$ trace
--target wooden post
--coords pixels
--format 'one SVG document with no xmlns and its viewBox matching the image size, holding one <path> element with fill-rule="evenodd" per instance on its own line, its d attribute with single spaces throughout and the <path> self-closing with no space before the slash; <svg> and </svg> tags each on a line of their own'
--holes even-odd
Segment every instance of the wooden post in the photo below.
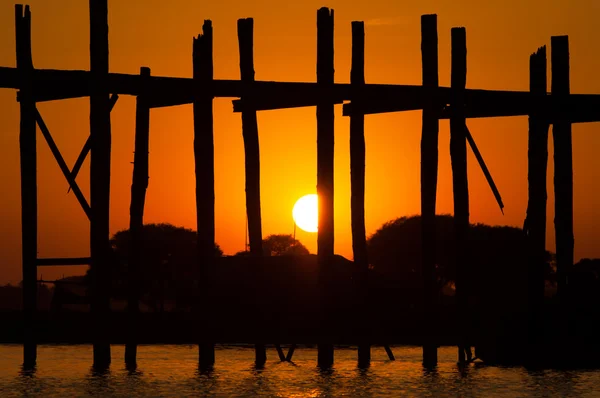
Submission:
<svg viewBox="0 0 600 398">
<path fill-rule="evenodd" d="M 246 207 L 250 246 L 250 254 L 259 259 L 263 256 L 262 249 L 262 235 L 260 195 L 260 160 L 258 131 L 256 111 L 251 108 L 251 104 L 246 103 L 242 115 L 242 127 L 245 155 L 245 175 Z M 238 39 L 239 45 L 241 81 L 251 84 L 254 80 L 253 49 L 253 18 L 238 19 Z M 257 366 L 262 366 L 266 361 L 266 349 L 264 344 L 256 343 L 255 348 L 255 361 Z M 255 320 L 258 326 L 262 322 L 258 313 Z"/>
<path fill-rule="evenodd" d="M 370 337 L 367 332 L 370 326 L 368 319 L 368 263 L 366 239 L 365 214 L 365 161 L 366 153 L 364 131 L 364 115 L 361 110 L 360 103 L 362 89 L 365 83 L 364 70 L 364 59 L 365 39 L 364 22 L 355 20 L 352 24 L 352 61 L 350 81 L 353 86 L 352 111 L 350 118 L 350 162 L 351 184 L 351 215 L 352 237 L 354 261 L 360 271 L 358 278 L 358 289 L 360 297 L 360 307 L 356 310 L 360 312 L 357 317 L 361 338 L 358 347 L 358 361 L 360 367 L 369 366 L 371 358 L 371 352 Z"/>
<path fill-rule="evenodd" d="M 450 120 L 450 151 L 452 167 L 454 207 L 454 224 L 456 280 L 456 299 L 458 342 L 458 363 L 465 363 L 465 356 L 467 348 L 466 336 L 467 306 L 467 295 L 465 283 L 465 278 L 467 274 L 467 239 L 469 224 L 469 206 L 465 125 L 464 94 L 466 83 L 466 33 L 465 28 L 451 28 L 451 64 L 452 112 Z"/>
<path fill-rule="evenodd" d="M 92 310 L 96 324 L 93 349 L 94 367 L 98 369 L 108 368 L 111 360 L 108 329 L 110 302 L 110 277 L 109 264 L 110 260 L 109 225 L 111 141 L 110 104 L 106 81 L 109 73 L 108 14 L 107 0 L 89 0 L 90 24 L 90 62 L 92 79 L 90 101 L 90 125 L 91 147 L 90 180 L 91 212 L 92 213 L 90 230 L 92 282 Z"/>
<path fill-rule="evenodd" d="M 31 13 L 28 5 L 23 13 L 23 5 L 15 5 L 16 43 L 16 50 L 17 66 L 22 82 L 20 93 L 20 151 L 22 243 L 23 313 L 24 336 L 23 343 L 23 367 L 28 368 L 35 366 L 37 354 L 36 336 L 34 331 L 35 327 L 37 300 L 37 171 L 36 140 L 36 106 L 31 96 L 31 81 L 28 77 L 33 70 L 31 46 Z"/>
<path fill-rule="evenodd" d="M 125 350 L 125 362 L 128 367 L 135 368 L 137 363 L 137 324 L 139 320 L 139 297 L 140 293 L 139 286 L 140 273 L 142 269 L 141 258 L 141 248 L 143 225 L 143 217 L 146 193 L 149 177 L 149 129 L 150 109 L 147 102 L 147 94 L 141 94 L 136 97 L 136 117 L 134 162 L 131 192 L 130 215 L 130 226 L 129 230 L 131 242 L 128 269 L 128 291 L 129 335 Z M 150 77 L 150 68 L 142 67 L 139 74 L 143 77 Z"/>
<path fill-rule="evenodd" d="M 422 76 L 423 86 L 433 90 L 427 96 L 427 101 L 422 113 L 421 164 L 421 198 L 422 246 L 422 260 L 424 328 L 423 363 L 424 367 L 434 367 L 437 363 L 437 345 L 433 338 L 436 330 L 436 307 L 437 295 L 435 269 L 436 254 L 435 229 L 436 220 L 435 216 L 438 164 L 439 104 L 433 91 L 439 86 L 438 71 L 438 53 L 437 14 L 421 16 L 421 28 Z"/>
<path fill-rule="evenodd" d="M 548 154 L 548 135 L 549 125 L 544 110 L 541 106 L 535 106 L 535 110 L 529 117 L 528 150 L 528 204 L 524 230 L 527 236 L 529 257 L 528 274 L 529 322 L 528 335 L 530 347 L 538 345 L 542 332 L 540 317 L 544 296 L 544 275 L 546 224 L 546 214 L 547 192 L 546 181 Z M 547 88 L 547 68 L 546 47 L 544 46 L 530 56 L 530 92 L 541 100 L 546 96 Z M 533 359 L 537 358 L 534 352 Z"/>
<path fill-rule="evenodd" d="M 213 77 L 213 37 L 212 24 L 211 20 L 205 20 L 203 26 L 203 33 L 193 40 L 193 77 L 197 84 L 193 103 L 194 121 L 194 145 L 196 184 L 196 206 L 197 214 L 198 254 L 200 282 L 200 301 L 198 309 L 198 317 L 203 329 L 204 336 L 199 343 L 199 368 L 204 369 L 212 368 L 215 359 L 214 344 L 207 336 L 211 337 L 211 319 L 208 298 L 209 276 L 214 264 L 215 246 L 215 207 L 213 121 L 213 94 L 210 88 Z"/>
<path fill-rule="evenodd" d="M 563 298 L 568 285 L 567 274 L 571 269 L 573 264 L 574 239 L 573 232 L 573 176 L 572 153 L 572 138 L 571 123 L 565 114 L 560 113 L 566 106 L 560 106 L 556 109 L 558 118 L 554 121 L 552 132 L 554 145 L 554 181 L 555 203 L 555 226 L 557 269 L 557 294 Z M 552 96 L 565 103 L 570 92 L 569 69 L 569 51 L 568 36 L 553 36 L 551 40 L 551 57 L 552 79 L 551 84 Z"/>
<path fill-rule="evenodd" d="M 317 11 L 317 81 L 321 88 L 321 99 L 317 106 L 317 191 L 319 203 L 318 238 L 317 237 L 318 251 L 319 282 L 322 300 L 321 307 L 321 340 L 318 345 L 318 365 L 322 367 L 329 367 L 333 365 L 334 353 L 332 341 L 330 315 L 331 298 L 328 289 L 331 279 L 331 268 L 334 252 L 334 107 L 333 100 L 334 66 L 334 11 L 324 7 Z"/>
</svg>

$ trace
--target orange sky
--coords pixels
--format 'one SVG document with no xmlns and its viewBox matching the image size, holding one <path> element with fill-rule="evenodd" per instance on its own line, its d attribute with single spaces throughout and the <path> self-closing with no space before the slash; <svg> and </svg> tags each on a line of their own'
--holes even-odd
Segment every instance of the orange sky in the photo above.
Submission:
<svg viewBox="0 0 600 398">
<path fill-rule="evenodd" d="M 316 81 L 316 10 L 323 5 L 335 9 L 335 61 L 337 82 L 349 82 L 352 20 L 366 21 L 366 80 L 370 83 L 421 84 L 420 14 L 438 13 L 440 84 L 450 85 L 450 27 L 465 26 L 467 31 L 468 65 L 467 88 L 527 90 L 529 55 L 543 44 L 549 45 L 551 35 L 570 35 L 571 87 L 573 93 L 600 93 L 600 35 L 597 26 L 600 4 L 596 1 L 528 0 L 485 1 L 471 0 L 402 2 L 395 0 L 372 0 L 367 2 L 325 1 L 224 0 L 211 2 L 192 0 L 109 0 L 110 71 L 137 74 L 140 66 L 150 66 L 154 75 L 191 77 L 192 36 L 200 33 L 203 19 L 212 19 L 214 28 L 215 78 L 239 79 L 236 19 L 246 17 L 255 18 L 255 71 L 258 80 Z M 293 233 L 292 206 L 298 197 L 316 191 L 316 120 L 314 108 L 259 113 L 263 233 Z M 367 116 L 366 222 L 368 235 L 391 218 L 420 213 L 419 172 L 420 112 Z M 527 202 L 527 117 L 468 121 L 469 126 L 504 199 L 505 215 L 501 214 L 472 154 L 468 153 L 472 222 L 522 226 Z M 192 111 L 190 106 L 152 110 L 150 138 L 150 179 L 145 216 L 145 222 L 167 222 L 195 229 L 195 220 Z M 214 106 L 215 128 L 217 241 L 227 254 L 243 249 L 245 217 L 243 151 L 240 114 L 232 114 L 231 99 L 217 99 Z M 39 257 L 88 256 L 89 226 L 43 139 L 38 132 Z M 79 0 L 31 0 L 34 65 L 39 68 L 89 69 L 88 1 Z M 3 191 L 0 197 L 0 283 L 17 283 L 21 277 L 18 129 L 19 113 L 14 90 L 0 90 L 0 181 Z M 600 140 L 598 123 L 574 126 L 575 257 L 600 257 L 593 228 L 600 220 L 596 183 L 600 174 L 600 162 L 593 153 Z M 112 114 L 113 136 L 111 202 L 111 233 L 127 227 L 133 154 L 134 98 L 121 96 Z M 350 228 L 349 119 L 341 116 L 341 106 L 336 106 L 335 193 L 335 252 L 352 258 Z M 72 166 L 89 132 L 88 99 L 39 104 L 39 108 L 68 164 Z M 441 122 L 437 213 L 452 213 L 448 121 Z M 13 0 L 0 0 L 0 66 L 15 66 Z M 554 249 L 552 177 L 552 147 L 550 142 L 548 229 L 547 247 Z M 75 267 L 40 268 L 46 279 L 78 271 Z M 316 235 L 299 231 L 297 236 L 311 251 L 316 252 Z M 89 171 L 87 160 L 77 180 L 87 196 Z"/>
</svg>

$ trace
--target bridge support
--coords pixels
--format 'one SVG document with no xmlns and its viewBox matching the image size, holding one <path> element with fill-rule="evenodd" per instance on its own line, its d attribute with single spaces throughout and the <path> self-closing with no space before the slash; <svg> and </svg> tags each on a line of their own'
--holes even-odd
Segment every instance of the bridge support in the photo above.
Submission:
<svg viewBox="0 0 600 398">
<path fill-rule="evenodd" d="M 424 331 L 423 358 L 423 366 L 430 368 L 437 365 L 437 344 L 434 339 L 437 324 L 436 319 L 437 295 L 435 270 L 436 250 L 435 234 L 436 224 L 435 212 L 436 208 L 436 201 L 438 162 L 439 106 L 433 93 L 427 96 L 428 101 L 423 110 L 422 119 L 421 160 L 421 192 L 422 254 L 423 298 L 424 321 L 422 326 Z M 434 90 L 439 86 L 438 71 L 438 53 L 437 14 L 421 16 L 421 43 L 423 79 L 423 86 Z"/>
<path fill-rule="evenodd" d="M 543 335 L 541 320 L 544 296 L 544 277 L 546 222 L 547 190 L 546 184 L 548 153 L 548 135 L 549 125 L 543 108 L 539 107 L 529 117 L 528 152 L 528 199 L 527 216 L 523 227 L 528 239 L 528 309 L 529 313 L 528 340 L 530 348 L 531 359 L 536 361 L 538 357 L 536 347 L 540 347 L 540 340 Z M 538 51 L 530 56 L 530 92 L 541 98 L 547 95 L 547 68 L 546 47 L 540 47 Z"/>
<path fill-rule="evenodd" d="M 250 248 L 250 255 L 259 259 L 263 256 L 262 245 L 262 231 L 260 189 L 260 160 L 257 115 L 250 102 L 245 104 L 242 114 L 242 128 L 245 156 L 245 175 L 246 207 Z M 253 18 L 238 19 L 238 36 L 240 59 L 240 67 L 241 81 L 251 83 L 255 81 L 255 74 L 253 60 Z M 264 343 L 255 343 L 255 362 L 257 366 L 263 366 L 267 360 L 266 349 Z M 254 320 L 255 324 L 255 330 L 260 330 L 263 322 L 261 315 L 257 313 Z"/>
<path fill-rule="evenodd" d="M 24 344 L 23 361 L 24 368 L 31 368 L 35 366 L 37 357 L 37 349 L 35 331 L 35 325 L 37 305 L 37 173 L 36 128 L 36 106 L 31 93 L 32 89 L 30 75 L 33 69 L 31 46 L 31 14 L 29 6 L 15 5 L 16 38 L 16 49 L 17 67 L 21 78 L 25 82 L 20 91 L 20 138 L 21 198 L 22 246 L 23 309 Z"/>
<path fill-rule="evenodd" d="M 573 225 L 573 172 L 572 149 L 572 134 L 571 123 L 566 112 L 568 97 L 570 93 L 569 70 L 569 49 L 568 36 L 553 36 L 551 40 L 551 64 L 552 72 L 551 91 L 552 97 L 557 99 L 557 117 L 554 122 L 552 132 L 554 147 L 554 182 L 555 204 L 555 224 L 557 271 L 557 295 L 564 298 L 568 285 L 567 275 L 573 265 L 574 248 Z"/>
<path fill-rule="evenodd" d="M 210 306 L 208 290 L 210 286 L 209 278 L 214 262 L 215 251 L 214 162 L 213 119 L 213 91 L 209 91 L 195 94 L 193 105 L 194 119 L 194 147 L 196 182 L 196 208 L 197 212 L 198 256 L 200 295 L 197 305 L 197 316 L 202 329 L 203 336 L 199 345 L 199 368 L 204 369 L 212 368 L 215 360 L 214 344 L 211 340 L 212 336 L 212 311 Z M 209 85 L 213 79 L 213 39 L 212 24 L 210 20 L 205 20 L 203 26 L 203 34 L 194 39 L 193 46 L 193 78 L 198 85 Z"/>
<path fill-rule="evenodd" d="M 320 318 L 321 336 L 318 346 L 318 366 L 327 368 L 333 365 L 334 357 L 334 351 L 332 341 L 332 328 L 331 313 L 332 298 L 329 289 L 331 281 L 331 269 L 334 252 L 334 110 L 333 96 L 334 70 L 334 11 L 324 7 L 318 10 L 317 15 L 317 82 L 321 88 L 321 97 L 317 105 L 317 192 L 319 199 L 318 242 L 318 254 L 319 280 L 322 302 Z"/>
<path fill-rule="evenodd" d="M 145 200 L 149 177 L 149 133 L 150 111 L 146 94 L 140 94 L 136 100 L 136 117 L 134 162 L 131 192 L 130 217 L 130 225 L 129 230 L 131 242 L 131 249 L 128 267 L 128 302 L 127 307 L 129 315 L 128 338 L 125 349 L 125 363 L 128 368 L 135 368 L 137 364 L 137 340 L 139 316 L 139 304 L 140 292 L 139 279 L 142 266 L 141 262 L 142 246 L 143 217 L 145 204 Z M 140 75 L 144 77 L 150 76 L 151 70 L 143 66 L 140 70 Z"/>
<path fill-rule="evenodd" d="M 107 82 L 109 68 L 108 19 L 108 7 L 107 0 L 89 0 L 90 24 L 90 68 L 93 79 L 90 95 L 90 126 L 91 148 L 90 176 L 91 218 L 90 234 L 92 281 L 92 310 L 95 320 L 93 353 L 94 359 L 94 367 L 101 371 L 110 365 L 111 357 L 109 337 L 110 283 L 109 263 L 110 259 L 109 224 L 110 182 L 111 144 L 110 102 Z"/>
<path fill-rule="evenodd" d="M 362 367 L 369 366 L 371 359 L 371 350 L 369 313 L 368 286 L 368 259 L 366 241 L 365 212 L 365 156 L 366 152 L 364 130 L 364 115 L 361 110 L 360 101 L 362 88 L 365 84 L 364 69 L 364 59 L 365 41 L 364 22 L 354 21 L 352 25 L 352 62 L 350 80 L 354 90 L 352 113 L 350 117 L 350 162 L 351 184 L 351 219 L 354 262 L 358 271 L 356 287 L 358 292 L 358 301 L 356 330 L 359 331 L 360 339 L 358 347 L 358 364 Z"/>
<path fill-rule="evenodd" d="M 469 199 L 468 190 L 466 140 L 464 97 L 464 91 L 466 84 L 466 33 L 465 28 L 451 28 L 451 86 L 454 90 L 451 103 L 452 109 L 450 120 L 450 151 L 452 167 L 454 207 L 455 255 L 456 277 L 456 300 L 458 343 L 458 363 L 466 363 L 467 345 L 466 332 L 467 312 L 467 296 L 465 291 L 467 256 L 467 244 L 469 224 Z"/>
</svg>

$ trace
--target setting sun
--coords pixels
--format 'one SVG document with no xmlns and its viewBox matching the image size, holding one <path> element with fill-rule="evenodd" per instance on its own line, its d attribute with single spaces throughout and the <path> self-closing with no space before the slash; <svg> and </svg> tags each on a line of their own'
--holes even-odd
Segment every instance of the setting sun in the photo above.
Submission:
<svg viewBox="0 0 600 398">
<path fill-rule="evenodd" d="M 306 232 L 318 232 L 318 196 L 315 194 L 310 194 L 302 197 L 295 203 L 292 213 L 296 225 Z"/>
</svg>

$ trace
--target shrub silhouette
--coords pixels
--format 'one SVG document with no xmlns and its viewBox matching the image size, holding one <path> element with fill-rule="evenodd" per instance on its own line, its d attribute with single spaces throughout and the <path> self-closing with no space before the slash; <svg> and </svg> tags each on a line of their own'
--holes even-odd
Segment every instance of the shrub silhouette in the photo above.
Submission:
<svg viewBox="0 0 600 398">
<path fill-rule="evenodd" d="M 467 263 L 462 265 L 466 270 L 465 286 L 472 301 L 484 301 L 487 306 L 493 304 L 504 307 L 522 306 L 526 297 L 528 260 L 527 255 L 527 241 L 522 229 L 508 226 L 491 226 L 483 224 L 471 224 L 469 231 L 467 247 L 468 257 Z M 420 216 L 398 218 L 386 223 L 367 239 L 370 266 L 373 270 L 374 277 L 391 281 L 402 287 L 419 290 L 422 286 L 421 261 L 421 223 Z M 435 273 L 439 293 L 444 288 L 453 288 L 456 275 L 456 266 L 453 261 L 454 253 L 453 217 L 449 215 L 437 215 L 436 220 L 436 268 Z M 551 273 L 549 262 L 546 267 L 548 277 Z M 548 259 L 552 258 L 548 252 Z"/>
</svg>

